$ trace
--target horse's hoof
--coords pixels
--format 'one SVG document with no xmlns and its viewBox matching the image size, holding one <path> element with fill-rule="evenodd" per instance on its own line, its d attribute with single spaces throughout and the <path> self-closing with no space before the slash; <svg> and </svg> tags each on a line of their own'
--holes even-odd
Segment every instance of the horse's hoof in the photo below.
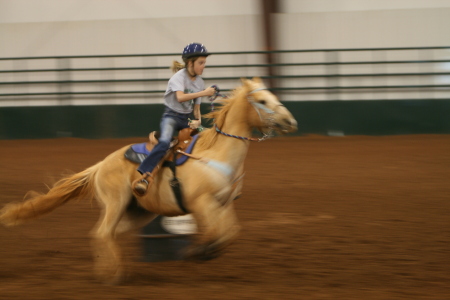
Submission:
<svg viewBox="0 0 450 300">
<path fill-rule="evenodd" d="M 187 248 L 184 252 L 183 255 L 184 259 L 188 260 L 197 261 L 208 261 L 216 258 L 220 256 L 222 252 L 218 248 L 211 245 L 199 245 L 201 246 L 196 246 Z"/>
<path fill-rule="evenodd" d="M 107 277 L 102 277 L 98 279 L 105 285 L 110 286 L 115 286 L 120 285 L 125 282 L 123 274 L 116 274 L 115 276 Z"/>
<path fill-rule="evenodd" d="M 125 280 L 125 273 L 123 269 L 119 268 L 114 271 L 110 269 L 108 269 L 96 270 L 96 277 L 99 282 L 105 285 L 112 286 L 114 286 L 122 284 Z"/>
</svg>

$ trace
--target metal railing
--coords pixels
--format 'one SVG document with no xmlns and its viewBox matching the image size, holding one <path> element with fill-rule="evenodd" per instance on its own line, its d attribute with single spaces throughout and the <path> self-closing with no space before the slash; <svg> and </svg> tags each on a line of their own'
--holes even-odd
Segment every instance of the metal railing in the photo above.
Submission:
<svg viewBox="0 0 450 300">
<path fill-rule="evenodd" d="M 450 98 L 450 47 L 406 47 L 400 48 L 325 49 L 301 50 L 220 52 L 214 53 L 214 61 L 221 61 L 221 64 L 207 65 L 208 75 L 203 77 L 207 83 L 223 85 L 222 91 L 230 91 L 239 79 L 257 76 L 271 83 L 270 89 L 278 94 L 285 95 L 288 100 L 348 100 L 367 99 L 367 95 L 384 93 L 382 99 L 390 99 L 394 90 L 397 98 L 410 99 L 417 99 L 406 94 L 415 92 L 420 98 L 445 99 Z M 120 95 L 125 98 L 135 94 L 144 99 L 152 95 L 159 98 L 164 92 L 165 86 L 170 76 L 169 66 L 160 64 L 158 59 L 162 57 L 179 58 L 179 53 L 159 54 L 107 55 L 36 57 L 20 57 L 0 58 L 0 105 L 5 99 L 16 102 L 50 96 L 57 100 L 93 97 L 100 95 Z M 265 63 L 267 55 L 272 55 L 277 63 L 271 64 Z M 51 77 L 42 81 L 41 77 Z"/>
</svg>

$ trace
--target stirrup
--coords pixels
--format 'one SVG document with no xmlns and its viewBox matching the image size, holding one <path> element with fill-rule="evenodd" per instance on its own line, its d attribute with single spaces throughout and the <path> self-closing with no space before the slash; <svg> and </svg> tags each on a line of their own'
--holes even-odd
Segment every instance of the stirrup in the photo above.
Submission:
<svg viewBox="0 0 450 300">
<path fill-rule="evenodd" d="M 148 172 L 147 172 L 143 174 L 141 178 L 136 179 L 132 184 L 132 189 L 134 193 L 138 196 L 144 196 L 147 194 L 149 186 L 150 186 L 153 181 L 153 177 L 152 173 Z"/>
</svg>

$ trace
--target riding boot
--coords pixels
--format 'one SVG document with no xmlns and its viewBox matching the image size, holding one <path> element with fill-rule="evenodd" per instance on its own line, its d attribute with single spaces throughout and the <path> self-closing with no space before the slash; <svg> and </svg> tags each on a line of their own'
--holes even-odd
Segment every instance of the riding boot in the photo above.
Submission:
<svg viewBox="0 0 450 300">
<path fill-rule="evenodd" d="M 152 184 L 154 176 L 157 173 L 161 166 L 161 161 L 166 153 L 170 146 L 170 142 L 160 141 L 152 150 L 148 157 L 144 160 L 138 168 L 138 172 L 142 174 L 142 177 L 136 180 L 132 184 L 132 190 L 136 196 L 145 196 L 147 192 L 149 186 Z"/>
<path fill-rule="evenodd" d="M 142 177 L 136 180 L 132 183 L 132 189 L 135 194 L 140 197 L 145 196 L 147 193 L 148 189 L 151 185 L 153 181 L 153 177 L 152 173 L 148 172 L 147 172 L 142 175 Z"/>
</svg>

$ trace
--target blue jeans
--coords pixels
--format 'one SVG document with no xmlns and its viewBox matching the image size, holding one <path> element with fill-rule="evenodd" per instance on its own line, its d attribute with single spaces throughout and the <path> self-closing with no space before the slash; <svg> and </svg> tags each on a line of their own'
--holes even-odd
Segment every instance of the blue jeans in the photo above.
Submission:
<svg viewBox="0 0 450 300">
<path fill-rule="evenodd" d="M 172 138 L 175 132 L 185 128 L 189 127 L 188 120 L 190 114 L 181 114 L 174 111 L 166 107 L 160 123 L 160 136 L 158 144 L 154 147 L 147 158 L 140 165 L 137 170 L 142 174 L 146 172 L 152 172 L 155 167 L 159 163 L 166 153 L 169 148 Z"/>
</svg>

